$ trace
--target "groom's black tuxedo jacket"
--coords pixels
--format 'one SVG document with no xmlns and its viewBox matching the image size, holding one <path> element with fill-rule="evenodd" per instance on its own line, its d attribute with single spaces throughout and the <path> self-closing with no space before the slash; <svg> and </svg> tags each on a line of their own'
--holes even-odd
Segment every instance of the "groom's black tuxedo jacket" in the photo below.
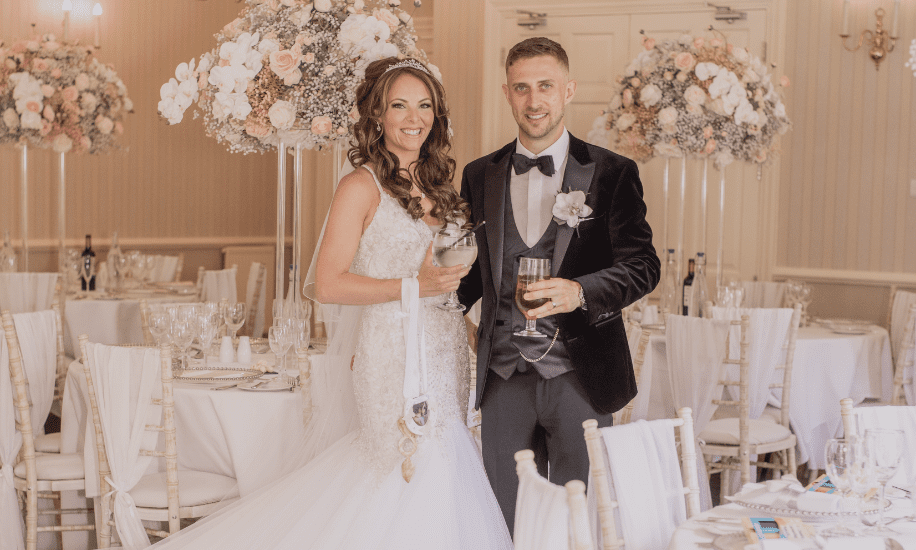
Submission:
<svg viewBox="0 0 916 550">
<path fill-rule="evenodd" d="M 605 414 L 618 410 L 637 394 L 637 389 L 625 331 L 620 310 L 655 289 L 660 277 L 660 263 L 652 243 L 652 231 L 646 220 L 646 207 L 636 164 L 631 160 L 570 136 L 570 147 L 562 191 L 580 190 L 586 193 L 586 204 L 594 210 L 589 220 L 581 222 L 576 230 L 564 224 L 558 228 L 552 265 L 552 276 L 578 281 L 584 289 L 588 309 L 558 315 L 560 333 L 579 379 L 597 411 Z M 477 233 L 478 259 L 458 290 L 459 299 L 468 308 L 482 297 L 477 366 L 476 407 L 480 406 L 487 378 L 502 272 L 506 191 L 510 175 L 510 158 L 516 147 L 515 140 L 501 149 L 468 164 L 463 173 L 461 195 L 470 205 L 472 223 L 487 222 Z"/>
</svg>

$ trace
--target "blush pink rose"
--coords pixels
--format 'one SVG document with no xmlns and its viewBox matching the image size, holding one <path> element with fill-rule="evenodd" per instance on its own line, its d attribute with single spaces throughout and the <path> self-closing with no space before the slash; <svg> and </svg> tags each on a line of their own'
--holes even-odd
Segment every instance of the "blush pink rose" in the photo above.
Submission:
<svg viewBox="0 0 916 550">
<path fill-rule="evenodd" d="M 113 121 L 109 118 L 102 115 L 98 115 L 95 120 L 96 127 L 101 133 L 106 135 L 112 133 L 114 125 Z"/>
<path fill-rule="evenodd" d="M 655 39 L 647 37 L 646 36 L 643 40 L 643 45 L 646 50 L 650 50 L 654 48 L 656 44 L 656 43 Z"/>
<path fill-rule="evenodd" d="M 41 112 L 41 106 L 39 102 L 33 101 L 28 101 L 26 104 L 26 110 L 34 113 L 38 113 Z"/>
<path fill-rule="evenodd" d="M 12 70 L 16 68 L 16 62 L 12 59 L 6 59 L 4 63 L 4 64 L 6 68 Z"/>
<path fill-rule="evenodd" d="M 635 88 L 640 86 L 641 84 L 641 80 L 636 77 L 632 77 L 629 82 L 631 86 Z"/>
<path fill-rule="evenodd" d="M 310 52 L 307 52 L 303 57 L 304 62 L 308 63 L 312 63 L 313 62 L 315 58 L 314 53 Z"/>
<path fill-rule="evenodd" d="M 382 8 L 384 9 L 375 9 L 372 14 L 375 18 L 387 24 L 391 31 L 394 31 L 399 27 L 400 21 L 397 16 L 393 14 L 390 10 Z"/>
<path fill-rule="evenodd" d="M 91 147 L 92 144 L 90 139 L 86 136 L 84 136 L 80 138 L 80 145 L 82 149 L 88 151 Z"/>
<path fill-rule="evenodd" d="M 301 55 L 290 50 L 279 50 L 270 54 L 269 58 L 270 68 L 278 77 L 283 78 L 290 74 L 298 68 L 301 60 Z"/>
<path fill-rule="evenodd" d="M 789 87 L 791 84 L 790 79 L 786 75 L 782 75 L 780 78 L 780 85 L 785 88 Z"/>
<path fill-rule="evenodd" d="M 360 119 L 360 116 L 357 108 L 355 106 L 350 112 L 348 115 L 348 118 L 355 123 L 356 122 Z"/>
<path fill-rule="evenodd" d="M 326 116 L 319 116 L 312 119 L 311 124 L 310 130 L 313 134 L 318 135 L 322 135 L 326 134 L 331 131 L 333 125 L 331 119 Z"/>
<path fill-rule="evenodd" d="M 114 123 L 114 133 L 118 135 L 119 135 L 123 134 L 124 130 L 124 126 L 123 126 L 122 122 L 119 121 Z"/>
<path fill-rule="evenodd" d="M 702 37 L 698 37 L 693 40 L 693 45 L 695 49 L 702 49 L 705 45 L 705 39 Z"/>
<path fill-rule="evenodd" d="M 274 131 L 269 125 L 265 124 L 253 117 L 247 117 L 245 124 L 245 132 L 249 135 L 256 138 L 264 138 L 270 135 Z"/>
<path fill-rule="evenodd" d="M 624 106 L 627 107 L 632 105 L 634 100 L 633 95 L 630 89 L 625 89 L 622 93 L 622 101 Z"/>
<path fill-rule="evenodd" d="M 44 120 L 46 121 L 42 121 L 42 127 L 39 131 L 39 134 L 44 137 L 48 135 L 52 129 L 53 128 L 52 124 L 48 121 Z"/>
<path fill-rule="evenodd" d="M 711 47 L 717 48 L 722 46 L 723 44 L 722 40 L 718 38 L 712 38 L 709 43 Z"/>
<path fill-rule="evenodd" d="M 324 67 L 323 71 L 324 75 L 328 76 L 332 75 L 336 71 L 336 67 L 333 65 L 328 65 Z"/>
<path fill-rule="evenodd" d="M 65 101 L 73 102 L 76 101 L 79 96 L 79 92 L 75 86 L 68 86 L 62 90 L 62 96 Z"/>
<path fill-rule="evenodd" d="M 53 95 L 55 90 L 53 86 L 45 84 L 41 86 L 42 93 L 45 98 L 49 98 Z"/>
<path fill-rule="evenodd" d="M 712 127 L 710 126 L 706 126 L 703 130 L 703 135 L 704 139 L 709 139 L 712 137 L 713 133 L 714 132 Z"/>
<path fill-rule="evenodd" d="M 59 49 L 61 45 L 61 44 L 55 41 L 46 41 L 42 46 L 45 50 L 50 51 L 55 51 Z"/>
<path fill-rule="evenodd" d="M 38 72 L 43 72 L 49 70 L 49 65 L 47 60 L 40 58 L 36 58 L 32 60 L 32 69 Z"/>
<path fill-rule="evenodd" d="M 206 89 L 208 85 L 208 81 L 209 73 L 205 72 L 200 74 L 198 81 L 198 88 L 201 90 Z"/>
<path fill-rule="evenodd" d="M 680 52 L 675 58 L 674 63 L 676 68 L 682 71 L 692 70 L 696 63 L 696 60 L 694 56 L 688 52 Z"/>
<path fill-rule="evenodd" d="M 53 109 L 50 105 L 47 105 L 43 110 L 43 117 L 49 121 L 53 121 L 55 117 L 55 113 Z"/>
<path fill-rule="evenodd" d="M 760 150 L 755 156 L 755 162 L 762 163 L 766 161 L 767 159 L 767 152 L 764 150 Z"/>
<path fill-rule="evenodd" d="M 347 128 L 342 126 L 336 129 L 336 133 L 340 135 L 345 135 L 347 132 Z"/>
<path fill-rule="evenodd" d="M 61 69 L 57 68 L 53 68 L 51 72 L 51 76 L 54 78 L 60 78 L 62 75 Z"/>
<path fill-rule="evenodd" d="M 705 147 L 704 148 L 704 153 L 706 154 L 710 154 L 714 152 L 717 144 L 715 140 L 709 139 L 706 143 Z"/>
</svg>

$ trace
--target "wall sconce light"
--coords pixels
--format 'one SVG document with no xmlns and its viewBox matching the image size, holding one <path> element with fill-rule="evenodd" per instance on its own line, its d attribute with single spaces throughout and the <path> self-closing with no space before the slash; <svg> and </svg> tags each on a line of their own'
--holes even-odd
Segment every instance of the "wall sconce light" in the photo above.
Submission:
<svg viewBox="0 0 916 550">
<path fill-rule="evenodd" d="M 857 45 L 853 48 L 848 47 L 845 40 L 850 36 L 849 29 L 849 6 L 850 0 L 843 0 L 843 27 L 840 35 L 844 48 L 848 51 L 857 51 L 865 43 L 869 48 L 869 54 L 875 64 L 877 71 L 880 63 L 894 49 L 898 36 L 899 5 L 901 0 L 894 0 L 894 12 L 891 24 L 893 29 L 888 33 L 884 27 L 884 17 L 886 13 L 884 9 L 879 8 L 875 11 L 876 21 L 875 32 L 868 29 L 862 31 L 859 36 Z"/>
</svg>

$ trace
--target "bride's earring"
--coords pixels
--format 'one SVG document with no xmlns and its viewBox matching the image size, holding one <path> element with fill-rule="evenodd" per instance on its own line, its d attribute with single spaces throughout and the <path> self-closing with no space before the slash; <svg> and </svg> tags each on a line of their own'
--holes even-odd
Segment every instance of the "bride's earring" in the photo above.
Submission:
<svg viewBox="0 0 916 550">
<path fill-rule="evenodd" d="M 382 131 L 382 128 L 379 121 L 377 121 L 377 131 L 380 132 Z"/>
</svg>

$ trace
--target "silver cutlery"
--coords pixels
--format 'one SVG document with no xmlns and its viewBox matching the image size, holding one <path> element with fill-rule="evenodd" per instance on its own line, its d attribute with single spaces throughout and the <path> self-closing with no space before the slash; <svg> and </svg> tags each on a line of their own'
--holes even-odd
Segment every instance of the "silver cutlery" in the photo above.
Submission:
<svg viewBox="0 0 916 550">
<path fill-rule="evenodd" d="M 216 391 L 224 390 L 234 388 L 238 386 L 238 382 L 234 384 L 226 385 L 225 386 L 213 387 L 210 388 L 211 390 Z"/>
</svg>

